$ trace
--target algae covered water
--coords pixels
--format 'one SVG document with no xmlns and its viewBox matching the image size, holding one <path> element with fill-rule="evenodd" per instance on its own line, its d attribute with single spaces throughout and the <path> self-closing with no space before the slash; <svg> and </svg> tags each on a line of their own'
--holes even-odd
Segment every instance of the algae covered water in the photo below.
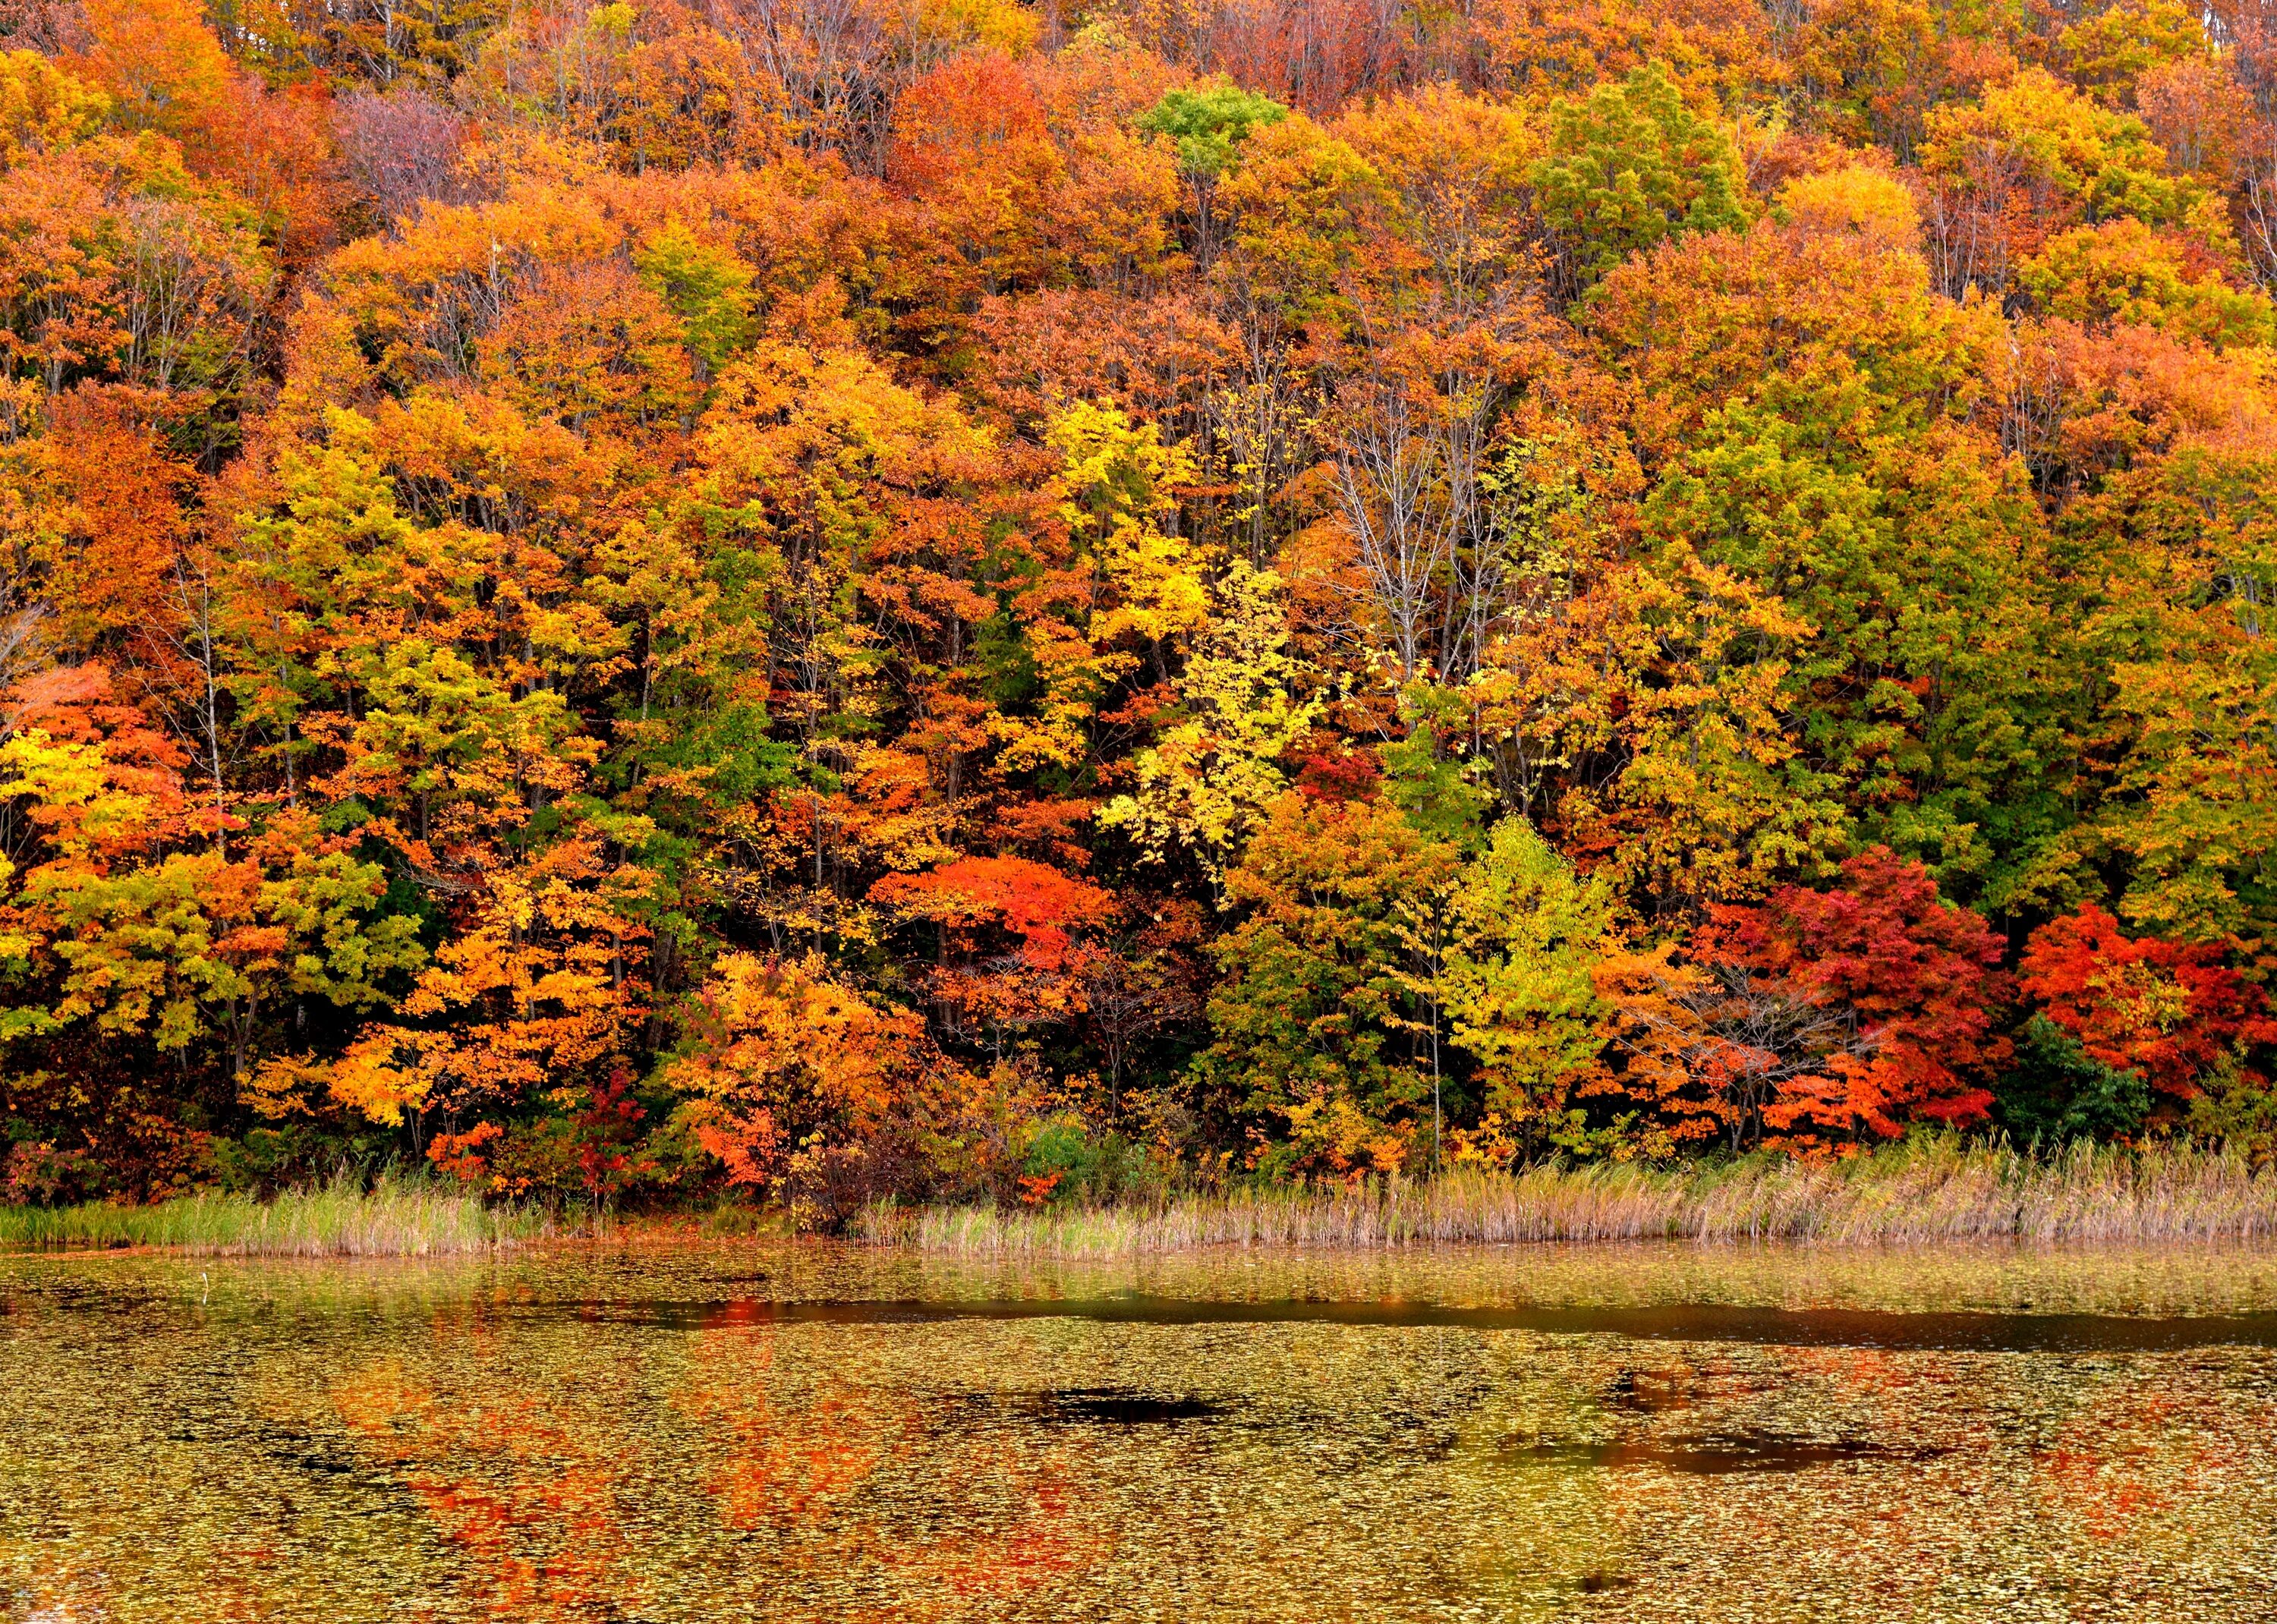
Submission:
<svg viewBox="0 0 2277 1624">
<path fill-rule="evenodd" d="M 1010 1265 L 808 1244 L 726 1248 L 529 1251 L 493 1261 L 286 1263 L 103 1255 L 0 1260 L 0 1615 L 19 1620 L 1529 1620 L 2264 1619 L 2277 1579 L 2277 1254 L 2232 1251 L 1807 1253 L 1668 1246 L 1294 1256 L 1226 1251 L 1142 1261 Z"/>
</svg>

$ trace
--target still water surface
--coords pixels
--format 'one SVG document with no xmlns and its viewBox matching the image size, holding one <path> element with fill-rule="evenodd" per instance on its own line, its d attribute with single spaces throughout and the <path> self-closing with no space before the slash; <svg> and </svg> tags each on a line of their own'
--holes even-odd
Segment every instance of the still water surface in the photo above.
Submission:
<svg viewBox="0 0 2277 1624">
<path fill-rule="evenodd" d="M 1000 1265 L 822 1246 L 560 1251 L 476 1262 L 289 1264 L 113 1256 L 0 1258 L 0 1619 L 36 1620 L 2277 1620 L 2277 1251 L 1815 1253 L 1611 1247 L 1296 1256 L 1231 1252 L 1134 1263 Z"/>
</svg>

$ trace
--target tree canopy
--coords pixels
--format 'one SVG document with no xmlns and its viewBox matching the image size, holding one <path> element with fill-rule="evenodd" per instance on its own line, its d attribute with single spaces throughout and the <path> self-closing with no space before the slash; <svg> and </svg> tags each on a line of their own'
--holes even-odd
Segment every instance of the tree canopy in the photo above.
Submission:
<svg viewBox="0 0 2277 1624">
<path fill-rule="evenodd" d="M 1378 6 L 1326 0 L 529 4 L 232 6 L 88 0 L 11 11 L 0 85 L 0 1199 L 47 1202 L 300 1180 L 348 1157 L 417 1159 L 489 1191 L 662 1202 L 730 1191 L 829 1225 L 879 1197 L 1059 1201 L 1235 1177 L 1344 1179 L 1546 1157 L 1840 1156 L 1918 1127 L 2052 1136 L 2192 1134 L 2277 1150 L 2267 983 L 2277 964 L 2277 40 L 2223 8 Z"/>
</svg>

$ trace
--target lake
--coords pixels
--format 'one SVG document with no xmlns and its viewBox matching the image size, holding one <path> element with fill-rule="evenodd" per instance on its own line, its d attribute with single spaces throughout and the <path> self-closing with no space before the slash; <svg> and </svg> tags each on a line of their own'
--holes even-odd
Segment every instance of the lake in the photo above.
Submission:
<svg viewBox="0 0 2277 1624">
<path fill-rule="evenodd" d="M 2277 1251 L 1833 1253 L 1669 1245 L 1294 1256 L 1231 1252 L 1116 1262 L 1006 1264 L 811 1243 L 534 1250 L 484 1260 L 282 1262 L 110 1254 L 0 1257 L 0 1616 L 34 1620 L 2258 1620 L 2277 1609 Z"/>
</svg>

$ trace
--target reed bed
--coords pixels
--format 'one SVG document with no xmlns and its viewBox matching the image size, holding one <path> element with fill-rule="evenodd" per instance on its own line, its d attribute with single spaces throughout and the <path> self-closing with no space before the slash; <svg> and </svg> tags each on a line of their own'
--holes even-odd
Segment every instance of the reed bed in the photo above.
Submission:
<svg viewBox="0 0 2277 1624">
<path fill-rule="evenodd" d="M 544 1214 L 522 1209 L 489 1209 L 478 1197 L 418 1181 L 385 1179 L 368 1189 L 360 1179 L 344 1178 L 316 1188 L 282 1192 L 266 1202 L 243 1195 L 202 1193 L 141 1207 L 93 1203 L 59 1209 L 0 1208 L 0 1248 L 21 1249 L 152 1246 L 203 1254 L 280 1256 L 412 1256 L 478 1253 L 547 1233 L 552 1225 Z"/>
<path fill-rule="evenodd" d="M 1457 1169 L 1434 1180 L 1298 1188 L 1243 1188 L 1136 1207 L 1005 1211 L 990 1208 L 870 1209 L 857 1227 L 865 1240 L 954 1254 L 1085 1256 L 1217 1247 L 1375 1248 L 1441 1244 L 1677 1240 L 1712 1242 L 1778 1241 L 1840 1247 L 1991 1241 L 2167 1243 L 2277 1238 L 2277 1171 L 2257 1169 L 2238 1151 L 2173 1144 L 2135 1149 L 2082 1143 L 2044 1156 L 2000 1143 L 1947 1137 L 1906 1142 L 1844 1162 L 1813 1165 L 1770 1156 L 1669 1170 L 1638 1165 L 1542 1165 L 1507 1173 Z"/>
</svg>

